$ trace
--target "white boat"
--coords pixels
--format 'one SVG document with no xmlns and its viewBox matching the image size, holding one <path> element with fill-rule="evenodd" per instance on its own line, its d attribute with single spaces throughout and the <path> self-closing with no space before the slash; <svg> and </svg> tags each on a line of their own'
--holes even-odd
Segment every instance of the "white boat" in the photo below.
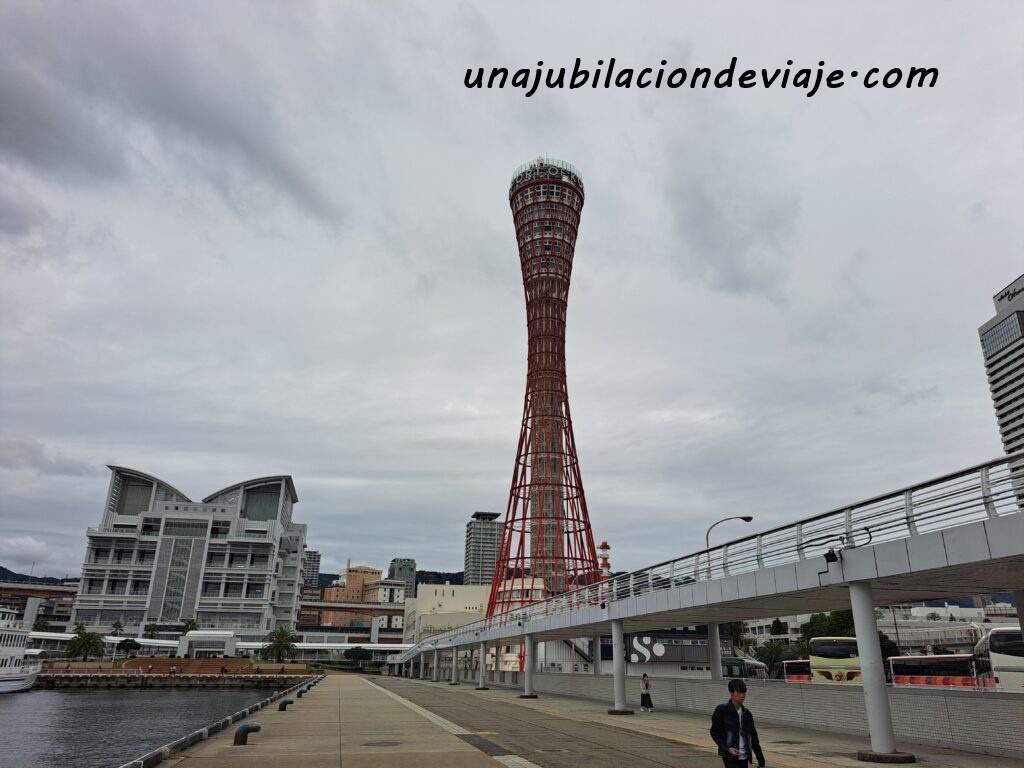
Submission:
<svg viewBox="0 0 1024 768">
<path fill-rule="evenodd" d="M 16 621 L 16 612 L 0 608 L 0 694 L 23 691 L 32 687 L 40 671 L 40 664 L 26 663 L 25 658 L 26 646 L 29 634 L 29 629 L 23 629 L 20 623 Z"/>
</svg>

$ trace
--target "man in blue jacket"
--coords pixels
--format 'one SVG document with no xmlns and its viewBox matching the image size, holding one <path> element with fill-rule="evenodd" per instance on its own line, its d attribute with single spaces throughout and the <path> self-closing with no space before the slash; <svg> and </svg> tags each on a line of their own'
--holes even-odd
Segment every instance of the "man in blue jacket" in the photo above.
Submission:
<svg viewBox="0 0 1024 768">
<path fill-rule="evenodd" d="M 743 706 L 747 689 L 745 683 L 739 679 L 733 679 L 728 684 L 730 700 L 717 706 L 712 716 L 712 724 L 710 733 L 718 748 L 718 753 L 722 758 L 725 768 L 746 768 L 750 765 L 751 755 L 756 756 L 758 767 L 764 768 L 765 761 L 754 722 L 753 714 Z"/>
</svg>

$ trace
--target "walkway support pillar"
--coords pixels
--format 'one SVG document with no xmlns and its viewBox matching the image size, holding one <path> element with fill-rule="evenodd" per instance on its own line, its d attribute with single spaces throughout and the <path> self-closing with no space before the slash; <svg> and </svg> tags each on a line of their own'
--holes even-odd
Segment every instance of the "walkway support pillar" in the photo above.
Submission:
<svg viewBox="0 0 1024 768">
<path fill-rule="evenodd" d="M 708 637 L 709 661 L 711 668 L 711 680 L 723 680 L 721 646 L 718 623 L 710 623 L 707 625 Z"/>
<path fill-rule="evenodd" d="M 458 685 L 458 655 L 459 651 L 458 646 L 453 646 L 452 651 L 452 660 L 450 685 Z"/>
<path fill-rule="evenodd" d="M 1017 614 L 1019 621 L 1024 621 L 1024 595 L 1024 590 L 1012 590 L 1011 593 L 1017 610 Z"/>
<path fill-rule="evenodd" d="M 626 707 L 625 676 L 625 650 L 623 624 L 621 620 L 612 620 L 613 673 L 614 703 L 613 709 L 608 710 L 608 714 L 617 715 L 631 715 L 635 713 Z"/>
<path fill-rule="evenodd" d="M 870 737 L 871 751 L 858 751 L 858 759 L 873 762 L 893 762 L 890 757 L 901 756 L 906 753 L 896 753 L 896 744 L 887 690 L 870 581 L 849 583 L 849 589 L 857 643 Z M 906 755 L 907 759 L 900 762 L 913 762 L 913 755 Z"/>
<path fill-rule="evenodd" d="M 425 653 L 421 652 L 419 655 L 419 679 L 425 679 L 426 675 L 425 660 Z"/>
<path fill-rule="evenodd" d="M 439 653 L 436 646 L 433 651 L 433 663 L 431 673 L 431 680 L 434 682 L 438 682 L 439 678 Z"/>
<path fill-rule="evenodd" d="M 522 639 L 525 645 L 524 676 L 524 693 L 519 697 L 530 699 L 537 698 L 533 688 L 533 675 L 536 664 L 536 643 L 532 635 L 528 634 Z"/>
<path fill-rule="evenodd" d="M 601 651 L 600 636 L 594 635 L 591 640 L 592 672 L 595 676 L 600 674 L 601 658 Z"/>
<path fill-rule="evenodd" d="M 486 642 L 480 642 L 479 647 L 479 659 L 478 682 L 477 690 L 489 690 L 485 684 L 486 680 L 487 654 L 487 646 Z"/>
</svg>

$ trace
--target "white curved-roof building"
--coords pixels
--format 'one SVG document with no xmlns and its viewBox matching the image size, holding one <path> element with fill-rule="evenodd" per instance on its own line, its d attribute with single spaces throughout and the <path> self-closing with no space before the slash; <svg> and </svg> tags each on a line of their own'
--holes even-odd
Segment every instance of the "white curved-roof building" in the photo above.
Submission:
<svg viewBox="0 0 1024 768">
<path fill-rule="evenodd" d="M 291 476 L 283 475 L 256 478 L 227 487 L 196 502 L 170 484 L 150 474 L 124 467 L 108 466 L 112 474 L 102 520 L 97 527 L 87 529 L 87 548 L 79 590 L 72 612 L 72 623 L 82 623 L 91 631 L 107 633 L 116 621 L 124 625 L 123 636 L 154 634 L 158 639 L 178 639 L 185 620 L 195 619 L 203 630 L 231 630 L 239 641 L 257 642 L 276 627 L 294 628 L 298 614 L 302 563 L 306 540 L 306 525 L 292 522 L 292 509 L 298 498 Z M 225 649 L 211 642 L 209 649 L 196 645 L 189 650 L 197 656 L 220 655 Z"/>
</svg>

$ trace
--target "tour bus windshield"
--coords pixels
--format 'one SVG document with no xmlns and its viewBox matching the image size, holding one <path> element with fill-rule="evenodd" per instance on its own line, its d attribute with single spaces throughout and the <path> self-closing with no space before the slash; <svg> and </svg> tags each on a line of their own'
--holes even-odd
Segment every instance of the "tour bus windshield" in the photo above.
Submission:
<svg viewBox="0 0 1024 768">
<path fill-rule="evenodd" d="M 858 650 L 856 641 L 848 638 L 813 638 L 810 642 L 810 655 L 830 659 L 846 659 L 858 657 Z"/>
<path fill-rule="evenodd" d="M 990 652 L 995 653 L 1018 657 L 1024 657 L 1024 634 L 1020 631 L 993 631 L 990 635 Z"/>
</svg>

